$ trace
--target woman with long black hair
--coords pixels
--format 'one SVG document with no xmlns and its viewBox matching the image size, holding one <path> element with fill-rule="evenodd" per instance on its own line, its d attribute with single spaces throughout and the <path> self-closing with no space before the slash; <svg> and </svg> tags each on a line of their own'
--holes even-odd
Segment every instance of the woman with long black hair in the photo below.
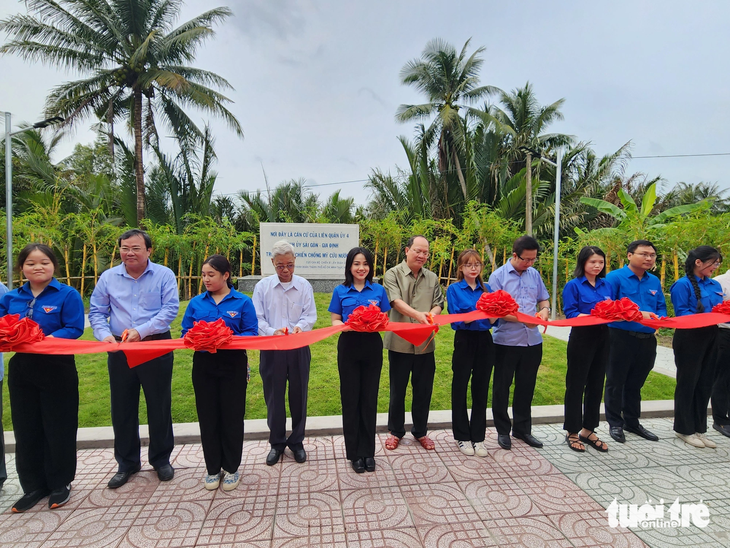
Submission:
<svg viewBox="0 0 730 548">
<path fill-rule="evenodd" d="M 356 332 L 347 326 L 339 337 L 337 358 L 340 382 L 343 427 L 346 455 L 356 473 L 373 472 L 376 466 L 374 458 L 378 392 L 383 358 L 383 345 L 380 332 Z M 361 247 L 355 247 L 349 251 L 346 259 L 344 283 L 335 288 L 329 307 L 333 326 L 346 323 L 353 311 L 360 306 L 377 305 L 383 313 L 391 309 L 385 289 L 381 285 L 372 283 L 374 258 L 370 251 Z"/>
<path fill-rule="evenodd" d="M 571 449 L 578 452 L 584 452 L 586 443 L 602 453 L 608 451 L 608 445 L 599 439 L 594 430 L 599 425 L 600 410 L 606 369 L 609 353 L 609 329 L 606 325 L 572 327 L 567 348 L 566 388 L 564 402 L 564 428 L 567 432 L 566 441 Z M 613 288 L 604 278 L 606 270 L 605 263 L 605 253 L 597 246 L 585 246 L 579 252 L 573 279 L 566 284 L 563 291 L 563 306 L 566 319 L 589 315 L 598 302 L 614 298 Z"/>
<path fill-rule="evenodd" d="M 194 351 L 192 378 L 207 474 L 204 479 L 204 487 L 208 490 L 216 490 L 222 481 L 222 490 L 229 491 L 235 489 L 241 480 L 238 470 L 241 462 L 244 432 L 244 420 L 248 379 L 248 362 L 246 350 L 217 350 L 217 352 Z M 255 310 L 251 299 L 233 288 L 231 280 L 231 265 L 223 255 L 212 255 L 204 261 L 201 272 L 206 291 L 190 300 L 182 321 L 182 337 L 194 326 L 194 322 L 204 320 L 209 323 L 222 318 L 235 336 L 258 336 L 258 323 Z"/>
<path fill-rule="evenodd" d="M 24 495 L 11 509 L 17 513 L 29 510 L 45 497 L 49 495 L 48 508 L 55 509 L 68 503 L 77 465 L 76 441 L 79 403 L 78 376 L 73 355 L 56 355 L 17 353 L 9 360 L 8 385 L 13 425 L 16 443 L 16 467 Z M 75 289 L 56 280 L 54 273 L 58 266 L 58 261 L 51 248 L 42 244 L 34 243 L 26 246 L 20 251 L 17 261 L 19 270 L 28 281 L 20 287 L 2 296 L 0 300 L 0 316 L 15 314 L 35 321 L 47 338 L 78 339 L 84 332 L 84 306 L 80 295 Z"/>
<path fill-rule="evenodd" d="M 706 327 L 691 329 L 676 329 L 673 338 L 673 348 L 677 372 L 674 402 L 675 409 L 674 428 L 676 436 L 695 448 L 716 448 L 715 442 L 706 437 L 707 425 L 707 410 L 712 390 L 716 356 L 716 343 L 718 327 L 713 325 Z M 681 316 L 711 312 L 714 306 L 721 303 L 723 299 L 723 291 L 721 285 L 710 277 L 719 266 L 723 258 L 718 250 L 709 246 L 700 246 L 690 251 L 685 262 L 685 275 L 673 284 L 670 290 L 675 316 Z"/>
</svg>

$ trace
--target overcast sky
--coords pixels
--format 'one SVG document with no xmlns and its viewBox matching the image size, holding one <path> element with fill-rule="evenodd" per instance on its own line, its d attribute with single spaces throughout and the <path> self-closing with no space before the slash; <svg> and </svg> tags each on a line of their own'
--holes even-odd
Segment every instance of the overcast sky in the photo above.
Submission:
<svg viewBox="0 0 730 548">
<path fill-rule="evenodd" d="M 219 172 L 216 194 L 265 189 L 264 170 L 272 187 L 285 180 L 304 178 L 323 199 L 339 188 L 362 205 L 369 197 L 363 183 L 375 167 L 396 174 L 396 166 L 408 165 L 397 136 L 413 136 L 413 124 L 398 124 L 393 117 L 399 104 L 424 102 L 416 90 L 399 83 L 399 71 L 407 61 L 419 57 L 427 41 L 439 36 L 459 49 L 471 37 L 470 53 L 480 45 L 486 48 L 480 82 L 509 91 L 531 82 L 541 105 L 565 98 L 564 119 L 549 128 L 590 142 L 598 155 L 611 153 L 630 140 L 634 156 L 730 153 L 730 96 L 728 72 L 730 1 L 605 1 L 601 2 L 374 0 L 363 2 L 335 0 L 244 0 L 216 1 L 188 0 L 179 23 L 218 5 L 228 5 L 235 14 L 200 51 L 195 65 L 225 76 L 235 89 L 226 93 L 234 102 L 229 108 L 240 121 L 246 137 L 241 141 L 220 122 L 213 121 Z M 0 58 L 0 110 L 13 112 L 13 124 L 41 119 L 45 95 L 54 85 L 80 77 L 6 55 Z M 632 160 L 627 171 L 663 177 L 670 183 L 710 181 L 728 189 L 730 156 Z M 81 129 L 63 143 L 59 157 L 69 154 L 76 142 L 90 142 L 94 135 Z M 23 2 L 0 1 L 0 18 L 25 10 Z M 203 115 L 195 112 L 193 118 L 203 123 Z"/>
</svg>

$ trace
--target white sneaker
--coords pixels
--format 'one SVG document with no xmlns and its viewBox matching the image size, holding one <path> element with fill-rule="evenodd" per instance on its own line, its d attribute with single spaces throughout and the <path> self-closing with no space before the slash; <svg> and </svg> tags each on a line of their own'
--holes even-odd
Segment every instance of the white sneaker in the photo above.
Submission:
<svg viewBox="0 0 730 548">
<path fill-rule="evenodd" d="M 705 433 L 695 433 L 696 437 L 702 441 L 705 447 L 710 448 L 716 448 L 717 444 L 713 441 L 707 437 Z"/>
<path fill-rule="evenodd" d="M 206 490 L 214 490 L 218 488 L 220 480 L 220 474 L 216 474 L 214 475 L 206 475 L 204 479 L 204 486 Z"/>
<path fill-rule="evenodd" d="M 240 482 L 240 476 L 238 470 L 234 473 L 230 473 L 223 470 L 223 481 L 222 489 L 225 491 L 229 491 L 233 490 L 237 488 Z"/>
<path fill-rule="evenodd" d="M 700 448 L 704 448 L 706 447 L 702 439 L 698 438 L 696 434 L 687 435 L 676 433 L 677 437 L 682 440 L 686 443 L 694 447 Z"/>
<path fill-rule="evenodd" d="M 487 457 L 489 453 L 484 442 L 482 441 L 483 442 L 479 442 L 473 443 L 474 451 L 475 454 L 480 457 Z"/>
<path fill-rule="evenodd" d="M 474 456 L 475 452 L 471 442 L 467 441 L 457 440 L 457 444 L 461 452 L 465 455 L 470 456 Z"/>
</svg>

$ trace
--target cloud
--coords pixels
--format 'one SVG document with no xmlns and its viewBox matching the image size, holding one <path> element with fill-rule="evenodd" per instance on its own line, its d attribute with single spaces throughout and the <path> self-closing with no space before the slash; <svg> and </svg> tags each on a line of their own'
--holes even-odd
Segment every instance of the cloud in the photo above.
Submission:
<svg viewBox="0 0 730 548">
<path fill-rule="evenodd" d="M 236 16 L 232 22 L 244 33 L 254 38 L 263 38 L 272 36 L 281 41 L 289 41 L 301 35 L 305 30 L 308 13 L 311 9 L 309 2 L 297 0 L 238 0 L 232 4 Z"/>
</svg>

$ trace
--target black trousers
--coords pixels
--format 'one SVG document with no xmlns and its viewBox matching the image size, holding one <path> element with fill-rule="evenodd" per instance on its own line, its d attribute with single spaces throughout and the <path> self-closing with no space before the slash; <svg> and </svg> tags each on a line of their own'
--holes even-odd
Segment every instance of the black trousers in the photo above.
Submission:
<svg viewBox="0 0 730 548">
<path fill-rule="evenodd" d="M 281 450 L 288 446 L 292 449 L 302 449 L 306 423 L 308 389 L 311 355 L 309 347 L 304 347 L 299 349 L 279 351 L 260 351 L 260 366 L 259 370 L 263 385 L 264 396 L 267 407 L 267 422 L 270 432 L 269 440 L 271 447 Z M 288 438 L 286 435 L 286 406 L 285 397 L 287 393 L 287 381 L 289 406 L 292 422 L 292 431 Z"/>
<path fill-rule="evenodd" d="M 730 329 L 723 328 L 719 328 L 717 338 L 717 356 L 714 382 L 712 390 L 711 401 L 713 417 L 714 422 L 719 425 L 730 425 Z"/>
<path fill-rule="evenodd" d="M 454 338 L 454 351 L 452 357 L 452 369 L 453 373 L 451 397 L 452 407 L 452 427 L 455 440 L 481 442 L 485 440 L 486 420 L 486 411 L 490 378 L 494 364 L 494 347 L 490 331 L 480 331 L 456 330 Z M 467 412 L 467 391 L 470 378 L 472 399 L 471 422 Z"/>
<path fill-rule="evenodd" d="M 338 353 L 337 357 L 341 392 L 343 430 L 347 459 L 352 460 L 359 458 L 373 457 L 375 453 L 375 442 L 378 394 L 383 358 L 383 345 L 380 333 L 346 332 L 341 334 L 338 343 Z"/>
<path fill-rule="evenodd" d="M 673 338 L 673 347 L 677 372 L 676 384 L 674 400 L 674 430 L 680 434 L 689 435 L 696 433 L 705 433 L 707 429 L 707 410 L 712 391 L 716 359 L 717 325 L 693 329 L 676 329 Z"/>
<path fill-rule="evenodd" d="M 498 434 L 508 435 L 511 427 L 513 433 L 522 434 L 531 434 L 531 407 L 538 369 L 542 358 L 542 344 L 525 347 L 500 345 L 495 343 L 495 363 L 492 404 L 494 421 Z M 508 415 L 509 393 L 514 378 L 514 388 L 512 408 L 513 412 L 513 425 Z"/>
<path fill-rule="evenodd" d="M 413 426 L 411 432 L 415 438 L 421 438 L 427 434 L 427 426 L 435 373 L 435 358 L 433 352 L 424 354 L 413 354 L 388 351 L 389 367 L 390 395 L 388 422 L 388 429 L 394 435 L 401 438 L 405 435 L 405 399 L 407 387 L 410 379 L 412 386 L 412 413 Z"/>
<path fill-rule="evenodd" d="M 603 395 L 604 383 L 606 368 L 609 356 L 609 328 L 605 325 L 572 327 L 567 348 L 567 359 L 566 388 L 564 402 L 564 429 L 570 433 L 577 433 L 583 428 L 592 431 L 598 426 L 600 417 L 600 406 Z"/>
<path fill-rule="evenodd" d="M 149 439 L 148 461 L 155 468 L 168 464 L 170 455 L 174 447 L 171 411 L 171 385 L 173 366 L 173 352 L 169 353 L 134 367 L 130 368 L 123 352 L 112 352 L 107 355 L 111 397 L 111 416 L 115 439 L 114 448 L 119 472 L 125 472 L 140 466 L 139 408 L 140 388 L 144 390 L 148 417 Z M 168 332 L 155 338 L 170 339 L 170 333 Z"/>
<path fill-rule="evenodd" d="M 2 409 L 3 405 L 2 398 L 2 391 L 3 381 L 4 380 L 0 379 L 0 487 L 4 483 L 7 478 L 7 473 L 5 457 L 5 453 L 4 436 L 2 433 L 2 416 L 3 414 Z M 2 357 L 0 354 L 0 360 Z"/>
<path fill-rule="evenodd" d="M 638 333 L 649 337 L 636 337 L 634 332 L 609 327 L 610 350 L 606 373 L 604 404 L 607 421 L 611 427 L 638 427 L 641 409 L 641 390 L 655 362 L 657 341 L 653 334 Z"/>
<path fill-rule="evenodd" d="M 215 353 L 205 352 L 195 352 L 193 357 L 192 381 L 196 399 L 196 406 L 200 428 L 204 457 L 208 474 L 213 475 L 218 474 L 223 470 L 232 473 L 237 471 L 241 463 L 244 434 L 244 420 L 246 401 L 248 360 L 246 350 L 219 350 Z"/>
<path fill-rule="evenodd" d="M 21 485 L 25 493 L 40 489 L 54 490 L 70 484 L 74 480 L 77 462 L 76 443 L 79 401 L 78 380 L 74 357 L 70 355 L 45 355 L 16 353 L 9 361 L 8 384 L 13 425 L 16 443 L 16 467 Z"/>
</svg>

